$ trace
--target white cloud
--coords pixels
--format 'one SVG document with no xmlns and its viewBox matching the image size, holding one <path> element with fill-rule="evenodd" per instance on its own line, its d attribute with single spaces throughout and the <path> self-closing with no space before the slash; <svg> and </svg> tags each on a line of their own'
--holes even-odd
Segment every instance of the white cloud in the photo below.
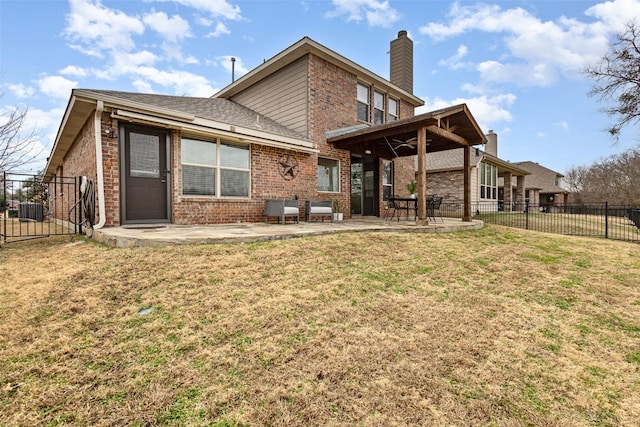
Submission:
<svg viewBox="0 0 640 427">
<path fill-rule="evenodd" d="M 176 14 L 173 17 L 169 18 L 167 14 L 163 12 L 154 12 L 144 15 L 143 20 L 144 23 L 159 34 L 166 40 L 172 43 L 174 43 L 186 37 L 191 37 L 190 27 L 188 22 Z"/>
<path fill-rule="evenodd" d="M 591 16 L 596 18 L 602 20 L 605 25 L 617 31 L 621 29 L 632 17 L 640 17 L 640 1 L 636 0 L 616 0 L 614 1 L 607 1 L 590 7 L 585 13 L 587 16 Z"/>
<path fill-rule="evenodd" d="M 33 132 L 34 145 L 29 149 L 30 155 L 36 156 L 35 160 L 21 169 L 24 170 L 29 169 L 35 172 L 43 169 L 46 163 L 46 157 L 49 153 L 55 139 L 60 121 L 64 113 L 63 109 L 58 108 L 47 111 L 35 108 L 29 108 L 25 116 L 22 129 L 25 134 Z"/>
<path fill-rule="evenodd" d="M 208 14 L 215 18 L 222 18 L 232 20 L 239 20 L 242 18 L 240 6 L 233 5 L 224 0 L 154 0 L 160 2 L 167 2 L 178 3 L 184 6 L 189 7 Z"/>
<path fill-rule="evenodd" d="M 114 77 L 135 73 L 138 68 L 144 66 L 153 66 L 158 59 L 157 55 L 148 51 L 142 51 L 134 53 L 128 53 L 117 56 L 113 58 L 113 63 L 114 65 L 110 71 L 110 74 Z"/>
<path fill-rule="evenodd" d="M 25 86 L 21 84 L 8 84 L 7 87 L 17 98 L 21 99 L 28 98 L 32 97 L 35 93 L 35 89 L 30 86 Z"/>
<path fill-rule="evenodd" d="M 496 61 L 487 61 L 478 64 L 477 68 L 483 82 L 490 82 L 511 83 L 523 86 L 528 86 L 532 85 L 545 87 L 553 84 L 557 79 L 557 74 L 555 69 L 544 63 L 532 64 L 503 64 Z"/>
<path fill-rule="evenodd" d="M 559 128 L 564 131 L 568 131 L 569 129 L 569 123 L 563 120 L 564 121 L 561 121 L 553 123 L 554 126 Z"/>
<path fill-rule="evenodd" d="M 217 91 L 210 86 L 208 80 L 201 76 L 188 72 L 177 70 L 166 71 L 151 67 L 139 67 L 130 73 L 138 76 L 136 87 L 141 87 L 145 82 L 149 83 L 144 87 L 151 88 L 151 84 L 155 84 L 173 89 L 175 95 L 182 96 L 210 97 Z"/>
<path fill-rule="evenodd" d="M 46 76 L 37 81 L 41 92 L 52 97 L 62 99 L 68 99 L 70 94 L 71 90 L 77 86 L 77 82 L 69 80 L 61 76 Z"/>
<path fill-rule="evenodd" d="M 466 67 L 465 63 L 461 61 L 468 53 L 468 48 L 464 45 L 460 45 L 457 50 L 455 55 L 445 59 L 439 61 L 438 65 L 445 66 L 450 69 L 455 70 Z"/>
<path fill-rule="evenodd" d="M 79 77 L 86 77 L 88 74 L 87 70 L 84 68 L 73 65 L 70 65 L 66 67 L 59 71 L 59 73 L 65 75 L 69 75 Z"/>
<path fill-rule="evenodd" d="M 220 22 L 218 22 L 215 27 L 214 31 L 211 32 L 206 35 L 206 37 L 217 37 L 222 36 L 220 35 L 230 34 L 230 30 L 228 28 L 224 23 Z"/>
<path fill-rule="evenodd" d="M 72 47 L 91 56 L 104 57 L 106 53 L 114 51 L 131 51 L 135 46 L 132 36 L 142 34 L 145 26 L 139 18 L 129 16 L 120 11 L 104 7 L 99 0 L 94 3 L 89 0 L 70 0 L 70 7 L 71 11 L 67 16 L 67 26 L 64 32 L 71 40 L 80 44 L 73 44 Z"/>
<path fill-rule="evenodd" d="M 339 17 L 337 16 L 347 15 L 347 22 L 353 21 L 360 22 L 365 18 L 369 26 L 375 27 L 377 26 L 387 28 L 391 26 L 400 19 L 400 15 L 397 10 L 389 6 L 389 1 L 367 0 L 332 0 L 334 9 L 324 15 L 329 18 Z"/>
<path fill-rule="evenodd" d="M 507 108 L 512 106 L 516 99 L 515 95 L 509 93 L 492 96 L 485 95 L 467 98 L 457 98 L 449 101 L 439 98 L 432 100 L 425 98 L 425 105 L 416 109 L 416 114 L 419 114 L 460 104 L 467 104 L 471 113 L 478 123 L 481 128 L 484 132 L 495 127 L 494 125 L 501 122 L 510 122 L 513 118 Z"/>
<path fill-rule="evenodd" d="M 633 16 L 640 16 L 640 0 L 616 0 L 599 4 L 586 10 L 585 14 L 601 20 L 589 23 L 563 17 L 553 21 L 544 21 L 521 8 L 503 9 L 499 6 L 481 3 L 470 5 L 457 2 L 452 5 L 447 16 L 447 22 L 432 22 L 421 27 L 420 32 L 438 41 L 458 36 L 475 31 L 500 34 L 508 55 L 504 57 L 485 60 L 477 67 L 484 81 L 516 83 L 524 85 L 547 86 L 557 81 L 560 74 L 575 76 L 588 64 L 597 61 L 607 49 L 608 35 L 621 28 L 621 24 Z M 449 66 L 446 59 L 442 65 Z"/>
</svg>

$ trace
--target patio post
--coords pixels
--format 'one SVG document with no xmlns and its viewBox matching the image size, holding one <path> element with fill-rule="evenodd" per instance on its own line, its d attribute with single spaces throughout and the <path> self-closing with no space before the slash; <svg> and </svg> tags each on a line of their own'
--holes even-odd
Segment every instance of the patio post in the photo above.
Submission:
<svg viewBox="0 0 640 427">
<path fill-rule="evenodd" d="M 417 148 L 418 156 L 417 154 L 418 168 L 418 199 L 417 203 L 418 211 L 418 221 L 422 224 L 427 225 L 428 223 L 426 208 L 426 148 L 427 130 L 425 126 L 421 126 L 418 130 L 417 134 L 418 138 L 417 143 Z"/>
<path fill-rule="evenodd" d="M 463 170 L 464 168 L 463 179 L 463 216 L 462 221 L 468 222 L 472 222 L 471 215 L 471 180 L 470 153 L 471 147 L 467 146 L 463 148 L 464 157 Z"/>
</svg>

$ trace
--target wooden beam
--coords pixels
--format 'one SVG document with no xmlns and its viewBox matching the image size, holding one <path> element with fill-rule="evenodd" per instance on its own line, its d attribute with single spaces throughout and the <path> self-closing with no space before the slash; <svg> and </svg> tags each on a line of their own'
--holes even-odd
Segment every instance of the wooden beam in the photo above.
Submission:
<svg viewBox="0 0 640 427">
<path fill-rule="evenodd" d="M 427 131 L 442 137 L 446 138 L 463 146 L 468 147 L 470 146 L 469 142 L 464 138 L 460 136 L 440 128 L 434 125 L 426 127 Z"/>
<path fill-rule="evenodd" d="M 463 192 L 464 190 L 463 199 L 463 216 L 462 221 L 471 222 L 471 183 L 470 150 L 469 146 L 463 149 L 464 154 L 463 167 Z"/>
<path fill-rule="evenodd" d="M 417 135 L 417 148 L 418 156 L 417 155 L 418 166 L 418 220 L 424 224 L 428 223 L 427 215 L 426 206 L 426 149 L 427 131 L 425 126 L 418 128 Z"/>
</svg>

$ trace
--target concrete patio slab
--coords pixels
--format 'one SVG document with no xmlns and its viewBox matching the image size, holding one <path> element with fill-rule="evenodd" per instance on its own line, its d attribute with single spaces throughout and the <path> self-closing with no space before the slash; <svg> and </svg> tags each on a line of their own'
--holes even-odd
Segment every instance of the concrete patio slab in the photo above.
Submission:
<svg viewBox="0 0 640 427">
<path fill-rule="evenodd" d="M 351 232 L 368 232 L 372 231 L 438 233 L 452 232 L 482 228 L 484 224 L 480 221 L 464 222 L 459 219 L 444 218 L 442 222 L 431 222 L 426 225 L 420 225 L 413 221 L 384 220 L 380 218 L 357 218 L 337 222 L 321 221 L 279 224 L 247 223 L 207 225 L 195 225 L 151 224 L 104 228 L 94 231 L 94 239 L 99 242 L 116 248 L 139 247 L 152 247 L 173 244 L 204 244 L 265 241 L 307 236 Z"/>
</svg>

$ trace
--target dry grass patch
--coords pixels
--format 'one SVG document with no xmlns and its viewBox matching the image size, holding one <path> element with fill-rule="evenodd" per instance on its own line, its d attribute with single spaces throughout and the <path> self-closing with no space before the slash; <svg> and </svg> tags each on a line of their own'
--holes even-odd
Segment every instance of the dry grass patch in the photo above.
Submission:
<svg viewBox="0 0 640 427">
<path fill-rule="evenodd" d="M 559 236 L 489 226 L 479 231 L 439 235 L 378 233 L 356 233 L 250 244 L 175 246 L 159 248 L 111 249 L 71 237 L 6 245 L 0 251 L 0 425 L 203 425 L 226 426 L 291 425 L 546 425 L 635 425 L 640 417 L 640 253 L 636 244 Z"/>
</svg>

